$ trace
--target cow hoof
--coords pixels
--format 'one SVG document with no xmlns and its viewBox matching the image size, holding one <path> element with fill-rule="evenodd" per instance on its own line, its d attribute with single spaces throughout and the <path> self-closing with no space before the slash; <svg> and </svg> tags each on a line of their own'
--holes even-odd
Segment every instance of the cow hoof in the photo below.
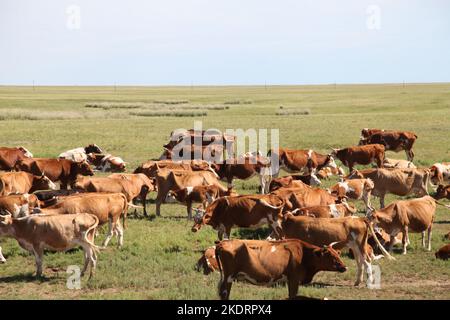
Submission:
<svg viewBox="0 0 450 320">
<path fill-rule="evenodd" d="M 6 263 L 6 260 L 0 260 L 0 264 L 2 264 Z"/>
<path fill-rule="evenodd" d="M 359 287 L 361 282 L 360 281 L 356 281 L 354 285 L 355 287 Z"/>
</svg>

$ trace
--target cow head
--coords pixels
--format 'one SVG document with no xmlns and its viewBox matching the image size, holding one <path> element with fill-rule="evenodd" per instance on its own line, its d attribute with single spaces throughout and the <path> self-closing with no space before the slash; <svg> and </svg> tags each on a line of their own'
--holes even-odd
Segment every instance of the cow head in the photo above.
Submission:
<svg viewBox="0 0 450 320">
<path fill-rule="evenodd" d="M 215 221 L 214 216 L 216 214 L 220 215 L 226 208 L 228 204 L 226 197 L 222 197 L 215 200 L 209 205 L 207 206 L 206 210 L 201 209 L 201 207 L 192 209 L 195 211 L 194 218 L 195 223 L 191 230 L 192 232 L 196 232 L 204 225 L 210 225 L 214 228 L 218 227 L 217 221 Z"/>
<path fill-rule="evenodd" d="M 370 139 L 362 137 L 361 137 L 359 141 L 358 146 L 366 145 L 368 144 L 368 140 Z"/>
<path fill-rule="evenodd" d="M 437 189 L 435 194 L 432 196 L 437 200 L 445 198 L 450 198 L 450 186 L 445 186 L 441 184 L 440 184 Z"/>
<path fill-rule="evenodd" d="M 332 150 L 330 154 L 329 155 L 334 158 L 336 158 L 338 153 L 340 150 L 341 149 L 332 148 Z"/>
<path fill-rule="evenodd" d="M 337 243 L 332 243 L 331 245 L 325 246 L 321 248 L 317 248 L 313 250 L 313 255 L 314 265 L 318 267 L 322 271 L 330 271 L 345 272 L 347 269 L 338 252 L 332 246 Z"/>
<path fill-rule="evenodd" d="M 329 167 L 335 169 L 337 169 L 337 165 L 336 165 L 334 157 L 330 154 L 328 154 L 325 162 L 325 167 Z"/>
<path fill-rule="evenodd" d="M 359 171 L 356 169 L 355 169 L 344 178 L 346 179 L 364 179 L 364 175 Z"/>
<path fill-rule="evenodd" d="M 179 201 L 180 195 L 180 194 L 182 190 L 178 190 L 174 191 L 173 190 L 169 190 L 165 198 L 165 203 L 177 203 Z"/>
<path fill-rule="evenodd" d="M 22 146 L 18 147 L 18 149 L 22 152 L 24 156 L 28 158 L 32 158 L 33 156 L 33 154 L 27 150 L 27 149 Z"/>
<path fill-rule="evenodd" d="M 86 161 L 81 161 L 83 162 L 77 162 L 75 163 L 76 169 L 76 173 L 79 174 L 86 176 L 92 176 L 95 174 L 90 166 Z"/>
<path fill-rule="evenodd" d="M 42 176 L 34 176 L 33 183 L 32 182 L 33 188 L 31 189 L 36 190 L 49 190 L 47 189 L 55 190 L 57 189 L 55 184 L 47 177 L 44 175 L 40 175 Z"/>
<path fill-rule="evenodd" d="M 10 228 L 13 223 L 13 218 L 11 214 L 9 213 L 6 215 L 0 215 L 0 236 L 8 235 L 11 231 Z"/>
<path fill-rule="evenodd" d="M 315 174 L 311 173 L 310 181 L 310 185 L 312 186 L 316 186 L 321 185 L 321 181 Z"/>
<path fill-rule="evenodd" d="M 98 154 L 103 153 L 102 149 L 98 146 L 95 144 L 92 144 L 88 145 L 88 146 L 83 149 L 85 149 L 85 153 L 87 154 L 92 153 L 96 153 Z"/>
</svg>

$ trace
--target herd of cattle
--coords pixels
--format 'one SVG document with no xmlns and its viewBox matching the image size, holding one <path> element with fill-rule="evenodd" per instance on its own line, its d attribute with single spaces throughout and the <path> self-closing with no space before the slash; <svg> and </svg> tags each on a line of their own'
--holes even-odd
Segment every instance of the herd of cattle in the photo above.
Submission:
<svg viewBox="0 0 450 320">
<path fill-rule="evenodd" d="M 160 217 L 162 204 L 176 202 L 186 204 L 188 219 L 194 219 L 192 231 L 197 232 L 206 224 L 217 230 L 219 240 L 216 245 L 206 249 L 196 266 L 206 274 L 216 271 L 220 271 L 219 296 L 228 300 L 233 280 L 245 280 L 255 284 L 269 284 L 287 280 L 290 299 L 296 297 L 299 284 L 309 284 L 318 271 L 344 272 L 347 268 L 340 257 L 341 249 L 348 248 L 357 265 L 356 286 L 361 283 L 366 272 L 368 286 L 373 283 L 372 262 L 383 257 L 395 260 L 391 253 L 394 245 L 401 242 L 404 255 L 409 244 L 409 232 L 422 233 L 422 245 L 431 251 L 431 235 L 437 204 L 450 208 L 437 200 L 450 198 L 450 163 L 437 163 L 429 168 L 418 168 L 413 164 L 414 154 L 412 149 L 417 136 L 412 132 L 369 129 L 363 129 L 359 145 L 340 149 L 333 149 L 329 155 L 323 155 L 312 150 L 297 150 L 282 148 L 272 150 L 265 156 L 258 153 L 248 153 L 224 162 L 205 161 L 194 157 L 213 147 L 212 141 L 222 138 L 228 147 L 235 137 L 225 136 L 203 139 L 206 133 L 190 130 L 183 133 L 183 138 L 192 139 L 192 150 L 199 148 L 201 152 L 184 155 L 190 160 L 173 160 L 175 147 L 180 140 L 171 133 L 171 141 L 165 145 L 161 158 L 145 162 L 131 173 L 126 173 L 126 164 L 121 158 L 106 154 L 95 144 L 67 151 L 54 158 L 35 158 L 26 148 L 0 148 L 0 196 L 0 235 L 15 238 L 20 246 L 34 255 L 36 262 L 37 276 L 41 276 L 44 249 L 62 251 L 79 246 L 84 250 L 85 262 L 82 275 L 90 268 L 90 277 L 94 274 L 99 252 L 116 235 L 119 248 L 123 245 L 127 214 L 130 207 L 140 208 L 135 201 L 139 199 L 147 217 L 146 198 L 149 192 L 156 192 L 156 215 Z M 271 233 L 267 240 L 229 240 L 232 228 L 257 228 L 268 224 Z M 233 179 L 248 179 L 256 175 L 260 178 L 260 194 L 238 195 L 233 188 Z M 102 247 L 95 244 L 97 228 L 108 223 L 108 231 Z M 418 198 L 401 200 L 385 205 L 386 193 L 401 196 L 414 195 Z M 320 188 L 321 180 L 327 179 L 332 175 L 340 175 L 340 181 L 329 188 Z M 384 151 L 397 152 L 405 150 L 408 160 L 387 159 Z M 363 200 L 366 216 L 356 216 L 357 208 L 348 199 Z M 450 259 L 450 243 L 436 252 L 436 258 Z M 380 209 L 375 209 L 371 201 L 372 196 L 380 198 Z M 357 170 L 354 165 L 368 165 L 375 162 L 376 167 Z M 94 177 L 95 171 L 111 172 L 110 176 Z M 229 152 L 214 146 L 210 154 Z M 281 169 L 295 174 L 278 178 Z M 348 175 L 334 160 L 338 160 L 349 169 Z M 437 189 L 432 198 L 428 191 L 429 184 Z M 199 134 L 203 145 L 193 144 Z M 0 247 L 0 262 L 6 262 Z M 193 203 L 202 204 L 194 209 Z M 226 187 L 219 181 L 227 181 Z"/>
</svg>

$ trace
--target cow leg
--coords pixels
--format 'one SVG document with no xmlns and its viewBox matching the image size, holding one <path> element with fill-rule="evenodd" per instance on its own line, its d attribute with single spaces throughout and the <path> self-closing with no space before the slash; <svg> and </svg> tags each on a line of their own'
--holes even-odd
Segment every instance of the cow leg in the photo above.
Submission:
<svg viewBox="0 0 450 320">
<path fill-rule="evenodd" d="M 362 262 L 366 271 L 367 275 L 367 285 L 369 288 L 371 284 L 372 285 L 374 281 L 373 276 L 372 266 L 370 262 L 362 255 L 363 262 Z"/>
<path fill-rule="evenodd" d="M 144 208 L 143 210 L 145 218 L 146 217 L 148 217 L 148 214 L 146 208 L 146 194 L 142 194 L 141 197 L 141 201 L 143 205 L 143 209 Z M 136 208 L 135 209 L 136 211 Z"/>
<path fill-rule="evenodd" d="M 396 238 L 395 236 L 391 235 L 390 234 L 390 239 L 388 247 L 388 251 L 391 252 L 392 252 L 394 244 L 395 244 Z"/>
<path fill-rule="evenodd" d="M 371 192 L 363 191 L 363 200 L 365 204 L 366 210 L 370 209 L 372 208 L 371 203 L 371 198 L 370 200 L 371 194 Z"/>
<path fill-rule="evenodd" d="M 353 244 L 349 247 L 352 249 L 355 259 L 357 266 L 356 280 L 354 286 L 359 286 L 359 285 L 363 280 L 363 266 L 364 258 L 360 249 L 356 244 Z"/>
<path fill-rule="evenodd" d="M 35 257 L 36 269 L 36 277 L 38 278 L 42 276 L 42 267 L 43 249 L 39 247 L 33 247 L 33 253 Z"/>
<path fill-rule="evenodd" d="M 266 188 L 265 181 L 265 177 L 261 174 L 259 174 L 260 186 L 261 190 L 261 194 L 265 194 Z"/>
<path fill-rule="evenodd" d="M 2 253 L 2 249 L 0 246 L 0 263 L 5 263 L 6 261 L 6 260 L 3 255 Z"/>
<path fill-rule="evenodd" d="M 192 202 L 188 201 L 187 204 L 187 208 L 188 220 L 192 220 Z"/>
<path fill-rule="evenodd" d="M 111 218 L 110 218 L 108 222 L 108 232 L 106 237 L 103 243 L 103 248 L 106 248 L 109 242 L 113 236 L 114 234 L 115 228 L 115 224 L 113 227 L 113 222 Z"/>
<path fill-rule="evenodd" d="M 411 161 L 412 162 L 414 157 L 414 153 L 412 149 L 408 150 L 405 150 L 405 151 L 408 161 Z"/>
<path fill-rule="evenodd" d="M 221 300 L 229 300 L 230 293 L 232 285 L 233 279 L 234 278 L 230 275 L 226 277 L 224 274 L 224 278 L 219 281 L 219 293 Z"/>
<path fill-rule="evenodd" d="M 292 277 L 288 279 L 288 285 L 289 299 L 295 299 L 297 295 L 299 286 L 299 278 L 293 275 Z"/>
<path fill-rule="evenodd" d="M 157 196 L 156 203 L 156 216 L 160 216 L 160 210 L 162 202 L 162 200 L 158 197 Z"/>
<path fill-rule="evenodd" d="M 382 210 L 385 206 L 385 194 L 381 194 L 380 197 L 380 207 Z"/>
<path fill-rule="evenodd" d="M 430 225 L 430 227 L 428 229 L 428 236 L 427 238 L 428 242 L 427 247 L 427 251 L 431 251 L 431 245 L 432 229 L 432 225 Z"/>
<path fill-rule="evenodd" d="M 426 247 L 425 238 L 425 231 L 424 231 L 421 233 L 422 237 L 422 247 L 425 248 Z"/>
<path fill-rule="evenodd" d="M 84 255 L 84 264 L 83 268 L 81 272 L 81 277 L 83 277 L 90 263 L 90 259 L 89 250 L 90 249 L 88 244 L 83 243 L 82 246 L 83 251 Z"/>
<path fill-rule="evenodd" d="M 68 181 L 64 180 L 61 180 L 60 183 L 60 189 L 63 190 L 67 190 L 68 188 Z"/>
<path fill-rule="evenodd" d="M 404 254 L 404 256 L 407 252 L 407 246 L 409 241 L 408 228 L 409 227 L 405 227 L 403 231 L 403 235 L 402 240 L 403 250 L 402 254 Z"/>
<path fill-rule="evenodd" d="M 119 221 L 117 221 L 116 225 L 115 223 L 115 228 L 117 232 L 118 240 L 118 248 L 121 248 L 123 245 L 123 234 L 124 234 L 122 226 L 121 226 Z"/>
<path fill-rule="evenodd" d="M 83 270 L 81 273 L 82 278 L 83 277 L 88 268 L 89 264 L 91 265 L 89 279 L 87 280 L 90 280 L 95 273 L 97 258 L 95 253 L 95 249 L 93 248 L 91 244 L 84 242 L 83 241 L 82 246 L 85 256 L 85 262 Z"/>
</svg>

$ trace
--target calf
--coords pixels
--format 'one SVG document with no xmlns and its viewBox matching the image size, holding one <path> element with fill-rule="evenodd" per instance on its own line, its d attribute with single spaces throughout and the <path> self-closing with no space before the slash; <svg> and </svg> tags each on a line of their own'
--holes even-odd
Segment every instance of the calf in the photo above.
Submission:
<svg viewBox="0 0 450 320">
<path fill-rule="evenodd" d="M 308 174 L 310 175 L 294 175 L 277 178 L 272 179 L 269 186 L 269 191 L 271 192 L 283 187 L 284 188 L 291 188 L 300 187 L 304 184 L 312 186 L 320 185 L 321 183 L 319 179 L 314 175 Z"/>
<path fill-rule="evenodd" d="M 126 164 L 121 157 L 113 156 L 110 154 L 99 154 L 91 153 L 87 155 L 87 160 L 90 164 L 94 166 L 96 170 L 103 172 L 122 172 L 126 171 Z"/>
<path fill-rule="evenodd" d="M 356 256 L 357 272 L 355 286 L 359 285 L 363 280 L 363 272 L 365 268 L 368 278 L 367 283 L 369 287 L 373 282 L 371 259 L 367 251 L 367 240 L 370 233 L 374 234 L 373 228 L 367 219 L 358 217 L 330 218 L 323 218 L 319 219 L 305 216 L 295 216 L 289 212 L 284 214 L 284 219 L 282 223 L 282 229 L 286 238 L 294 238 L 302 240 L 318 246 L 322 246 L 332 242 L 338 242 L 334 247 L 338 250 L 348 246 Z M 390 259 L 394 258 L 379 244 L 378 239 L 374 237 L 383 254 Z"/>
<path fill-rule="evenodd" d="M 450 259 L 450 244 L 447 244 L 442 247 L 435 253 L 435 257 L 438 259 L 446 260 Z"/>
<path fill-rule="evenodd" d="M 222 300 L 229 300 L 233 280 L 244 280 L 256 285 L 268 285 L 287 280 L 288 284 L 289 298 L 294 299 L 297 294 L 299 284 L 310 284 L 315 274 L 320 271 L 346 272 L 347 268 L 336 251 L 332 248 L 332 244 L 324 247 L 318 247 L 305 242 L 293 239 L 278 241 L 250 240 L 226 240 L 218 243 L 215 250 L 221 277 L 219 283 L 219 295 Z"/>
<path fill-rule="evenodd" d="M 345 175 L 345 170 L 341 167 L 332 168 L 330 167 L 325 167 L 317 172 L 317 177 L 320 179 L 327 179 L 332 176 L 335 175 L 339 176 L 341 177 Z"/>
<path fill-rule="evenodd" d="M 363 199 L 364 203 L 365 203 L 366 209 L 371 208 L 370 198 L 372 190 L 374 189 L 374 182 L 370 179 L 348 179 L 350 180 L 345 180 L 334 185 L 330 189 L 331 193 L 339 197 L 346 197 L 352 199 L 359 200 Z"/>
<path fill-rule="evenodd" d="M 10 215 L 4 216 L 0 216 L 0 236 L 6 236 L 15 238 L 21 247 L 34 255 L 36 263 L 36 277 L 42 276 L 42 265 L 44 250 L 65 251 L 74 247 L 81 246 L 84 252 L 85 262 L 81 275 L 83 276 L 90 264 L 90 279 L 94 273 L 97 261 L 97 255 L 98 247 L 93 243 L 95 230 L 98 225 L 98 217 L 87 213 L 79 213 L 81 214 L 53 215 L 38 214 L 16 219 L 12 218 Z"/>
<path fill-rule="evenodd" d="M 378 167 L 383 167 L 383 161 L 385 157 L 385 149 L 383 145 L 379 144 L 368 144 L 370 145 L 356 146 L 340 149 L 333 149 L 331 154 L 340 160 L 344 165 L 348 167 L 351 173 L 355 164 L 367 165 L 375 161 Z"/>
<path fill-rule="evenodd" d="M 3 196 L 13 194 L 20 194 L 31 193 L 38 190 L 56 189 L 55 184 L 47 177 L 43 175 L 38 176 L 25 172 L 9 172 L 0 174 L 0 196 Z"/>
<path fill-rule="evenodd" d="M 442 184 L 450 182 L 450 162 L 443 162 L 441 163 L 437 163 L 433 164 L 430 168 L 431 173 L 431 177 L 430 178 L 432 183 L 436 185 L 438 184 Z"/>
<path fill-rule="evenodd" d="M 425 231 L 428 231 L 428 241 L 427 250 L 431 251 L 431 245 L 432 225 L 435 218 L 436 202 L 431 196 L 425 196 L 424 197 L 411 200 L 405 200 L 395 201 L 383 209 L 377 210 L 369 210 L 368 215 L 371 220 L 384 230 L 392 237 L 389 246 L 389 251 L 391 251 L 394 244 L 394 238 L 399 232 L 403 233 L 402 243 L 403 245 L 403 254 L 407 254 L 407 246 L 409 243 L 409 232 L 422 232 L 422 246 L 425 247 Z"/>
</svg>

